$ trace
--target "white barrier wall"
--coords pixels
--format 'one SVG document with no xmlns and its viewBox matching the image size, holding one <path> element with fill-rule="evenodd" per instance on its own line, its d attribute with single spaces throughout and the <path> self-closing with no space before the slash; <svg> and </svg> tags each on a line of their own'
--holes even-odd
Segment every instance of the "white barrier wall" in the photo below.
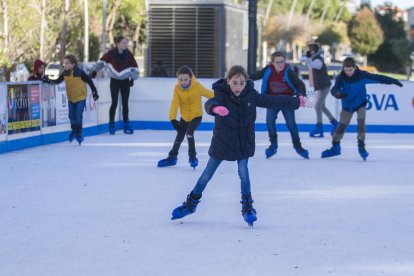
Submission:
<svg viewBox="0 0 414 276">
<path fill-rule="evenodd" d="M 34 82 L 28 83 L 0 83 L 0 152 L 8 151 L 31 146 L 65 140 L 65 131 L 70 130 L 66 92 L 64 83 L 55 86 Z M 377 132 L 403 132 L 414 133 L 414 82 L 405 82 L 402 88 L 391 85 L 368 85 L 367 130 Z M 139 78 L 131 88 L 130 101 L 130 119 L 136 127 L 154 129 L 165 128 L 169 115 L 169 110 L 174 88 L 177 81 L 175 78 Z M 111 104 L 111 98 L 109 86 L 110 79 L 94 79 L 100 96 L 99 102 L 95 103 L 88 87 L 88 94 L 86 108 L 84 115 L 84 128 L 88 128 L 85 133 L 93 134 L 105 132 L 109 118 L 109 108 Z M 313 108 L 301 108 L 296 113 L 296 120 L 301 130 L 305 131 L 314 125 L 316 116 Z M 340 101 L 329 95 L 327 99 L 326 105 L 337 118 L 341 107 Z M 266 110 L 262 108 L 257 108 L 257 124 L 265 124 Z M 210 88 L 217 79 L 198 79 L 205 87 Z M 214 118 L 208 115 L 204 115 L 203 122 L 213 122 Z M 120 114 L 121 107 L 119 103 L 116 116 L 117 120 L 122 121 Z M 261 81 L 257 81 L 254 86 L 260 91 Z M 278 123 L 284 123 L 283 115 L 279 117 Z M 350 125 L 356 125 L 356 115 Z M 323 123 L 328 124 L 325 117 Z M 177 119 L 181 115 L 177 114 Z"/>
<path fill-rule="evenodd" d="M 8 113 L 7 104 L 7 92 L 6 84 L 4 83 L 0 83 L 0 142 L 5 141 L 7 137 L 7 111 Z"/>
<path fill-rule="evenodd" d="M 367 125 L 414 126 L 414 82 L 403 81 L 404 87 L 401 88 L 394 85 L 380 85 L 376 84 L 367 86 L 369 102 L 367 116 Z M 168 120 L 169 109 L 174 87 L 177 81 L 175 78 L 141 78 L 135 82 L 131 90 L 130 103 L 130 119 L 136 121 L 159 121 L 164 122 Z M 297 111 L 296 116 L 298 124 L 314 124 L 316 120 L 316 115 L 313 108 L 303 108 Z M 341 107 L 341 102 L 330 95 L 327 98 L 326 105 L 337 118 Z M 258 123 L 265 123 L 265 118 L 266 110 L 258 107 Z M 204 86 L 211 89 L 211 86 L 217 79 L 198 79 Z M 213 122 L 213 116 L 204 115 L 203 122 Z M 261 81 L 255 81 L 255 87 L 260 92 Z M 283 116 L 279 117 L 277 122 L 283 122 Z M 309 90 L 313 90 L 308 86 L 308 81 L 304 81 Z M 351 123 L 356 125 L 356 116 Z M 323 117 L 324 123 L 328 123 L 326 117 Z"/>
</svg>

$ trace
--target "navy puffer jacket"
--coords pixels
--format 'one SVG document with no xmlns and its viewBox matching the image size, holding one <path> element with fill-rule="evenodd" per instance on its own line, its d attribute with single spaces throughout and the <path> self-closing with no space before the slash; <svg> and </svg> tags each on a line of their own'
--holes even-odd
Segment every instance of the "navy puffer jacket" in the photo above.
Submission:
<svg viewBox="0 0 414 276">
<path fill-rule="evenodd" d="M 286 108 L 299 109 L 299 100 L 297 97 L 285 96 L 280 96 L 276 97 L 260 94 L 254 89 L 254 84 L 252 80 L 247 80 L 246 87 L 237 98 L 232 92 L 225 79 L 221 79 L 213 84 L 213 88 L 215 95 L 205 103 L 205 109 L 208 114 L 215 116 L 215 125 L 211 145 L 209 151 L 209 155 L 214 158 L 223 160 L 232 161 L 246 159 L 253 156 L 255 151 L 255 133 L 256 107 L 271 108 Z M 224 106 L 229 110 L 229 114 L 223 117 L 213 114 L 211 110 L 215 106 Z"/>
</svg>

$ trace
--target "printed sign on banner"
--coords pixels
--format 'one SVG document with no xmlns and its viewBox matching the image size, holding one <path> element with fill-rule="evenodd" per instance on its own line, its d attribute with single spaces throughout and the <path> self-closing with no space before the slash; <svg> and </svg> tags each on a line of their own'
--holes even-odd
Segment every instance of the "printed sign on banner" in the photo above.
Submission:
<svg viewBox="0 0 414 276">
<path fill-rule="evenodd" d="M 42 84 L 42 127 L 55 126 L 56 126 L 56 100 L 55 85 L 47 84 Z"/>
<path fill-rule="evenodd" d="M 33 85 L 29 85 L 30 89 L 30 95 L 31 103 L 30 107 L 31 111 L 31 116 L 32 120 L 38 119 L 40 125 L 40 85 L 38 84 L 31 84 Z"/>
<path fill-rule="evenodd" d="M 6 139 L 7 123 L 7 92 L 6 85 L 0 85 L 0 141 L 2 141 Z"/>
<path fill-rule="evenodd" d="M 97 104 L 94 100 L 90 89 L 88 85 L 87 87 L 87 96 L 86 101 L 85 110 L 83 114 L 83 123 L 92 123 L 97 122 Z"/>
<path fill-rule="evenodd" d="M 367 98 L 368 102 L 367 107 L 367 120 L 368 124 L 377 125 L 414 125 L 414 107 L 413 105 L 414 93 L 412 89 L 413 85 L 411 82 L 403 82 L 404 87 L 400 87 L 392 85 L 387 85 L 375 84 L 367 86 Z"/>
<path fill-rule="evenodd" d="M 32 85 L 28 84 L 8 84 L 7 87 L 8 116 L 8 134 L 21 133 L 31 131 L 40 130 L 39 93 L 39 84 Z M 33 110 L 32 106 L 32 100 L 34 105 L 35 105 Z M 30 86 L 35 86 L 32 91 Z M 33 98 L 30 96 L 33 91 Z"/>
<path fill-rule="evenodd" d="M 68 100 L 66 90 L 65 82 L 55 85 L 56 99 L 56 125 L 70 124 L 68 116 Z M 92 94 L 88 86 L 87 87 L 87 93 L 86 104 L 85 109 L 83 115 L 83 123 L 92 123 L 97 122 L 97 108 L 96 103 L 93 99 Z"/>
<path fill-rule="evenodd" d="M 56 124 L 59 125 L 70 124 L 68 116 L 68 98 L 67 98 L 65 82 L 63 82 L 55 86 L 56 98 Z"/>
</svg>

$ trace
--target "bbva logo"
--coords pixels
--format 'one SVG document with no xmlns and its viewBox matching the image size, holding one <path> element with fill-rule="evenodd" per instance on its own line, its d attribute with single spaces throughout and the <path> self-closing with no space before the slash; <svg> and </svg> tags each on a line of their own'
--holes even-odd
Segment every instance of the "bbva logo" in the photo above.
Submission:
<svg viewBox="0 0 414 276">
<path fill-rule="evenodd" d="M 389 109 L 394 109 L 392 110 L 397 111 L 399 110 L 397 102 L 394 95 L 392 94 L 387 95 L 385 94 L 380 95 L 372 94 L 373 95 L 367 94 L 367 99 L 368 101 L 367 106 L 367 110 L 374 108 L 378 111 L 386 111 Z"/>
</svg>

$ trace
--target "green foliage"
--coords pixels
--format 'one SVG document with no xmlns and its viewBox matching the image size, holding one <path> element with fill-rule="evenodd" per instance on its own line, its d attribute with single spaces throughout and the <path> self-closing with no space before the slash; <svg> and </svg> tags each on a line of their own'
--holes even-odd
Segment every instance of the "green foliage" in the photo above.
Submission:
<svg viewBox="0 0 414 276">
<path fill-rule="evenodd" d="M 288 0 L 290 1 L 282 0 L 274 0 L 271 9 L 270 16 L 285 15 L 289 13 L 294 0 Z M 310 14 L 310 18 L 316 21 L 319 21 L 323 13 L 324 8 L 327 0 L 315 0 L 312 10 Z M 325 17 L 325 20 L 328 24 L 334 21 L 336 17 L 339 10 L 340 4 L 340 0 L 331 0 L 329 8 Z M 294 12 L 299 13 L 306 15 L 312 0 L 298 0 Z M 340 19 L 341 21 L 348 22 L 352 17 L 345 7 L 342 11 Z M 258 7 L 265 12 L 271 0 L 258 0 Z"/>
<path fill-rule="evenodd" d="M 329 28 L 325 28 L 318 38 L 318 42 L 322 45 L 331 45 L 335 43 L 337 44 L 341 42 L 341 34 L 335 31 L 332 27 L 327 27 Z"/>
<path fill-rule="evenodd" d="M 41 19 L 40 7 L 42 0 L 7 0 L 9 33 L 9 49 L 7 53 L 0 47 L 0 66 L 5 66 L 10 67 L 14 64 L 25 62 L 32 63 L 33 60 L 40 57 L 40 41 Z M 121 4 L 116 12 L 116 19 L 113 32 L 116 33 L 127 31 L 126 35 L 135 43 L 138 49 L 145 41 L 146 13 L 145 0 L 122 0 Z M 46 13 L 46 26 L 44 36 L 44 59 L 46 62 L 57 61 L 57 55 L 60 45 L 60 37 L 63 25 L 63 12 L 64 0 L 46 0 L 45 15 Z M 84 29 L 84 2 L 80 0 L 70 0 L 68 19 L 68 24 L 66 52 L 74 54 L 81 60 L 83 59 Z M 99 58 L 100 42 L 102 31 L 102 1 L 88 0 L 89 24 L 89 54 L 90 60 L 96 60 Z M 0 29 L 3 30 L 3 22 L 4 16 L 0 9 Z M 114 0 L 107 0 L 107 13 Z M 0 46 L 3 47 L 5 41 L 0 38 Z"/>
<path fill-rule="evenodd" d="M 342 43 L 343 44 L 349 45 L 349 39 L 347 33 L 347 26 L 344 22 L 340 22 L 338 23 L 334 23 L 325 28 L 319 35 L 318 40 L 319 43 L 323 45 L 330 45 Z"/>
<path fill-rule="evenodd" d="M 383 41 L 383 33 L 372 11 L 368 8 L 364 7 L 357 13 L 353 19 L 350 24 L 350 31 L 349 35 L 351 40 L 351 45 L 354 51 L 361 54 L 365 56 L 372 53 L 376 51 Z"/>
<path fill-rule="evenodd" d="M 410 46 L 409 42 L 406 38 L 406 34 L 404 28 L 404 21 L 396 16 L 397 12 L 396 8 L 389 6 L 388 7 L 383 14 L 376 13 L 375 15 L 384 33 L 384 41 L 380 46 L 376 52 L 369 57 L 372 62 L 381 70 L 393 72 L 405 72 L 405 67 L 410 60 L 409 58 L 410 52 Z"/>
</svg>

